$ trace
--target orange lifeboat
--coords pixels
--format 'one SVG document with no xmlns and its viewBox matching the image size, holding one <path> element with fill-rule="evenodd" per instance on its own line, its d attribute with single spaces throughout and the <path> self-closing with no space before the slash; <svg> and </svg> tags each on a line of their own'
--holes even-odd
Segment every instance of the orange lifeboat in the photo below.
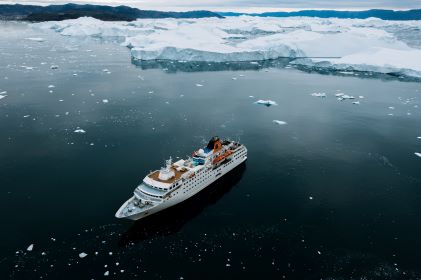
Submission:
<svg viewBox="0 0 421 280">
<path fill-rule="evenodd" d="M 216 164 L 223 160 L 232 154 L 232 151 L 229 150 L 224 153 L 220 155 L 213 160 L 213 164 Z"/>
</svg>

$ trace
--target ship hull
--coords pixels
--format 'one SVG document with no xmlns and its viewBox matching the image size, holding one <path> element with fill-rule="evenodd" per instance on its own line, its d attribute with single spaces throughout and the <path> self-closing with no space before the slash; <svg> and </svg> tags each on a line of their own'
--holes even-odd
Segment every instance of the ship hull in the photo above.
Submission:
<svg viewBox="0 0 421 280">
<path fill-rule="evenodd" d="M 212 173 L 207 175 L 208 179 L 204 181 L 201 185 L 197 185 L 196 187 L 186 186 L 180 190 L 180 194 L 169 198 L 165 200 L 161 203 L 151 208 L 146 211 L 134 214 L 134 215 L 123 217 L 132 220 L 139 220 L 143 218 L 147 217 L 176 205 L 192 197 L 210 185 L 247 160 L 247 156 L 234 160 L 229 164 L 222 164 L 218 167 L 211 171 L 208 172 Z M 134 196 L 127 201 L 126 201 L 120 209 L 123 209 L 130 201 L 134 199 Z M 181 192 L 185 192 L 182 195 Z"/>
</svg>

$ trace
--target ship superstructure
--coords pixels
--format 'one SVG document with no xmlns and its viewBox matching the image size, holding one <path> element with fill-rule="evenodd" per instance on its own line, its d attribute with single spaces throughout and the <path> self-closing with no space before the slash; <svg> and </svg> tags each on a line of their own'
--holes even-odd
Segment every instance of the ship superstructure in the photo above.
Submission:
<svg viewBox="0 0 421 280">
<path fill-rule="evenodd" d="M 165 166 L 158 170 L 149 173 L 135 190 L 133 196 L 122 205 L 115 215 L 118 218 L 125 218 L 136 220 L 143 218 L 177 204 L 193 196 L 230 171 L 247 159 L 247 150 L 245 146 L 237 142 L 228 140 L 221 141 L 216 135 L 209 142 L 207 146 L 196 151 L 190 157 L 173 162 L 171 158 L 167 160 Z"/>
</svg>

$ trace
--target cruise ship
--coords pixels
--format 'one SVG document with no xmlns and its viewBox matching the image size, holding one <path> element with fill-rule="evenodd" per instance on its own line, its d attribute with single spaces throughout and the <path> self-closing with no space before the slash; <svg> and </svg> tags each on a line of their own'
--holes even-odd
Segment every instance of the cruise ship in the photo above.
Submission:
<svg viewBox="0 0 421 280">
<path fill-rule="evenodd" d="M 215 136 L 209 142 L 207 146 L 193 152 L 192 156 L 185 159 L 181 159 L 173 163 L 171 158 L 167 160 L 165 166 L 148 174 L 134 191 L 134 195 L 123 204 L 114 215 L 118 218 L 125 218 L 133 220 L 138 220 L 158 212 L 175 205 L 193 196 L 217 180 L 242 163 L 247 160 L 247 148 L 243 145 L 237 142 L 228 140 L 222 140 Z"/>
</svg>

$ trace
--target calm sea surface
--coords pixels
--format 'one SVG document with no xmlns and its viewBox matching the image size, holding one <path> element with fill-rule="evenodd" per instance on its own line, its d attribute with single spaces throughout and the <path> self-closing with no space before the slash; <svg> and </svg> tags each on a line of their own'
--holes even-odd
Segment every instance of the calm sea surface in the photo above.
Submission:
<svg viewBox="0 0 421 280">
<path fill-rule="evenodd" d="M 421 151 L 421 83 L 400 80 L 395 77 L 374 77 L 369 73 L 319 73 L 294 69 L 285 61 L 263 64 L 222 64 L 161 62 L 145 64 L 131 62 L 128 50 L 117 43 L 70 38 L 33 29 L 22 24 L 0 23 L 0 95 L 6 96 L 0 100 L 0 216 L 2 223 L 0 234 L 0 279 L 11 279 L 296 279 L 421 279 L 421 159 L 413 153 Z M 158 169 L 168 157 L 184 157 L 203 145 L 214 135 L 241 141 L 248 147 L 248 161 L 224 178 L 187 202 L 144 220 L 136 222 L 116 219 L 113 215 L 150 170 Z M 274 100 L 279 105 L 268 107 L 253 103 L 260 99 Z M 354 100 L 337 101 L 338 92 L 354 96 Z M 311 96 L 314 92 L 327 94 L 326 98 Z M 285 121 L 286 125 L 278 125 L 274 120 Z M 87 133 L 75 133 L 75 129 L 82 129 Z M 78 257 L 81 252 L 88 254 L 85 258 Z"/>
</svg>

